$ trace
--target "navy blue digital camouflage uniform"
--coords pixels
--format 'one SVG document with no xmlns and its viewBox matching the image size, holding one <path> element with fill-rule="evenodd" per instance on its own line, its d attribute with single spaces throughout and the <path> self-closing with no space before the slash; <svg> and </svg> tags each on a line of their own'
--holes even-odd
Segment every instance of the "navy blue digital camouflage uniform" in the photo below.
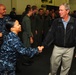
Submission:
<svg viewBox="0 0 76 75">
<path fill-rule="evenodd" d="M 33 57 L 34 54 L 38 54 L 39 52 L 38 53 L 38 48 L 30 48 L 32 47 L 26 48 L 25 45 L 24 47 L 22 42 L 21 42 L 19 37 L 17 36 L 19 35 L 14 34 L 16 33 L 10 32 L 6 37 L 4 40 L 4 41 L 1 47 L 0 54 L 0 75 L 4 75 L 6 74 L 4 73 L 9 73 L 5 75 L 16 75 L 15 74 L 15 69 L 17 54 L 18 52 L 22 54 L 26 54 L 28 56 Z"/>
<path fill-rule="evenodd" d="M 7 32 L 5 26 L 6 22 L 11 19 L 9 16 L 5 16 L 2 18 L 0 18 L 0 32 L 3 33 L 3 36 L 7 34 Z M 0 37 L 0 46 L 1 46 L 3 39 L 3 37 Z"/>
<path fill-rule="evenodd" d="M 0 18 L 0 32 L 2 32 L 5 36 L 6 32 L 5 25 L 7 21 L 11 19 L 9 16 L 5 16 L 2 18 Z"/>
</svg>

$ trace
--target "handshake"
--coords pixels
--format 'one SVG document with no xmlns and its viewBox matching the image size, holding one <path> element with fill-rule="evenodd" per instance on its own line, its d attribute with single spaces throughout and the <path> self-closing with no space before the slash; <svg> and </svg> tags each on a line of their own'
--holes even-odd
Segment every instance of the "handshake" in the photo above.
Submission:
<svg viewBox="0 0 76 75">
<path fill-rule="evenodd" d="M 37 47 L 39 51 L 39 53 L 41 53 L 44 48 L 44 46 L 39 46 Z"/>
</svg>

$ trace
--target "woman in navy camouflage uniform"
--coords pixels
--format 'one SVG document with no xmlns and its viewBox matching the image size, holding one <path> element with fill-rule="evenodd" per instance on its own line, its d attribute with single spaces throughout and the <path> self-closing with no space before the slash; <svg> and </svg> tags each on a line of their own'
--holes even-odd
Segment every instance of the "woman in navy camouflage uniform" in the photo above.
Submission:
<svg viewBox="0 0 76 75">
<path fill-rule="evenodd" d="M 19 37 L 18 36 L 18 32 L 22 31 L 21 30 L 21 26 L 17 20 L 11 20 L 7 22 L 6 25 L 6 29 L 8 30 L 8 34 L 4 40 L 4 41 L 1 47 L 0 54 L 0 75 L 6 75 L 4 74 L 9 75 L 15 75 L 15 67 L 16 63 L 17 53 L 25 54 L 31 57 L 35 54 L 37 54 L 41 52 L 42 52 L 42 47 L 34 48 L 30 48 L 32 47 L 27 48 L 24 46 L 23 46 L 22 42 L 21 42 Z"/>
</svg>

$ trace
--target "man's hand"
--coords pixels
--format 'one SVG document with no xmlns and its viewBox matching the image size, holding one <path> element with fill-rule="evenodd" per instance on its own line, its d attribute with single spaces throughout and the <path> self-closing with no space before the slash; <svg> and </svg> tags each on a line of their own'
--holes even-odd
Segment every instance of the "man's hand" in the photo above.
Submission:
<svg viewBox="0 0 76 75">
<path fill-rule="evenodd" d="M 30 37 L 30 43 L 32 44 L 34 42 L 32 37 Z"/>
<path fill-rule="evenodd" d="M 44 48 L 44 46 L 38 46 L 39 53 L 41 53 Z"/>
</svg>

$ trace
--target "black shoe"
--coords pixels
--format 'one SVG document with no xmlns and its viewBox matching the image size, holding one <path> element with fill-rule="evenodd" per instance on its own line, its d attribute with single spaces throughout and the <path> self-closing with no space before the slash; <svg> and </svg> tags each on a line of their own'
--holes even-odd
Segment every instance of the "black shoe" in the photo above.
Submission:
<svg viewBox="0 0 76 75">
<path fill-rule="evenodd" d="M 31 59 L 27 61 L 29 62 L 27 63 L 31 63 L 31 65 L 34 61 Z"/>
<path fill-rule="evenodd" d="M 29 66 L 31 66 L 33 64 L 29 62 L 25 62 L 23 63 L 22 64 L 22 65 Z"/>
</svg>

